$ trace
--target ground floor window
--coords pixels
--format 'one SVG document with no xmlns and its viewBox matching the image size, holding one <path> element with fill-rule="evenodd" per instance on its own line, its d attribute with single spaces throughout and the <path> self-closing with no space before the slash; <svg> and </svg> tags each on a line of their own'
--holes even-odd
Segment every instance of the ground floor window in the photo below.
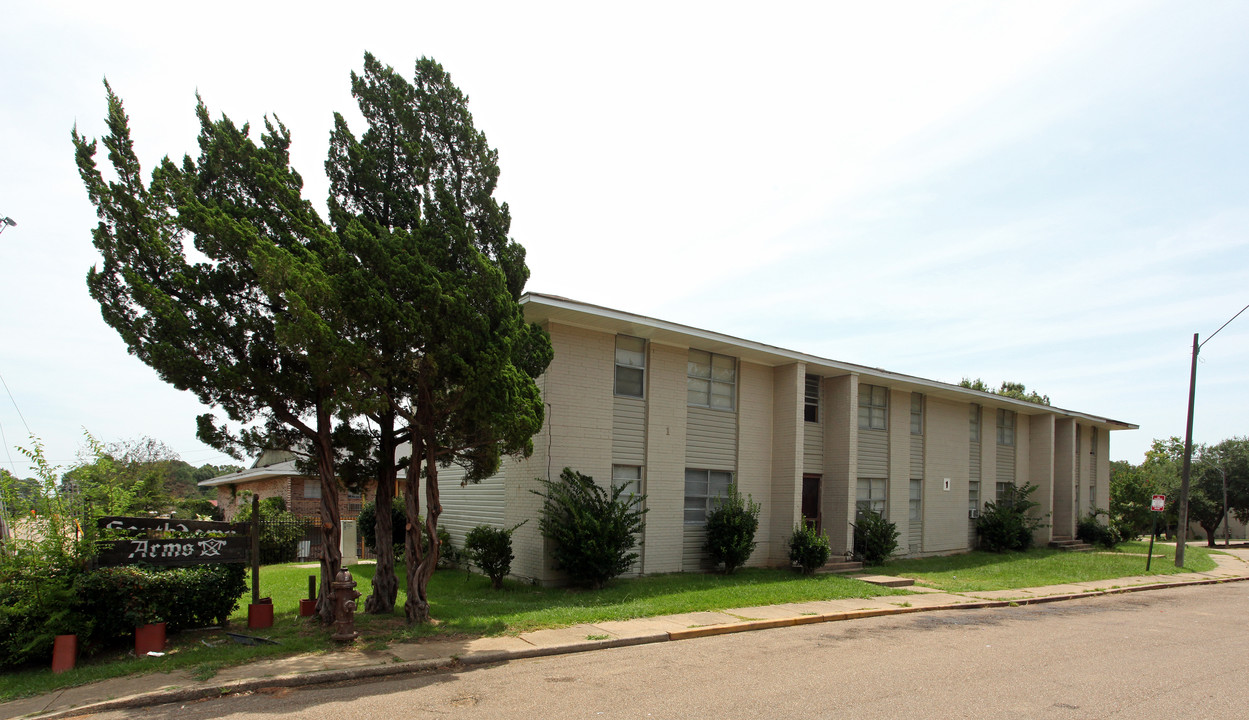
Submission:
<svg viewBox="0 0 1249 720">
<path fill-rule="evenodd" d="M 717 498 L 726 497 L 733 480 L 733 472 L 696 469 L 685 469 L 685 480 L 684 521 L 685 525 L 700 525 L 705 524 L 708 510 L 712 507 L 711 503 Z"/>
<path fill-rule="evenodd" d="M 321 499 L 321 486 L 319 481 L 310 478 L 303 481 L 303 497 L 306 499 Z"/>
<path fill-rule="evenodd" d="M 969 498 L 968 502 L 969 518 L 973 518 L 978 515 L 980 499 L 980 481 L 969 481 Z"/>
<path fill-rule="evenodd" d="M 1007 482 L 996 482 L 996 493 L 995 502 L 999 505 L 1013 501 L 1013 483 Z"/>
<path fill-rule="evenodd" d="M 612 484 L 617 487 L 622 486 L 626 487 L 621 497 L 631 497 L 643 494 L 641 466 L 613 465 L 612 470 Z"/>
<path fill-rule="evenodd" d="M 884 516 L 886 515 L 886 480 L 882 478 L 859 478 L 857 483 L 856 504 L 856 512 L 860 515 L 865 514 L 869 511 L 874 511 Z"/>
</svg>

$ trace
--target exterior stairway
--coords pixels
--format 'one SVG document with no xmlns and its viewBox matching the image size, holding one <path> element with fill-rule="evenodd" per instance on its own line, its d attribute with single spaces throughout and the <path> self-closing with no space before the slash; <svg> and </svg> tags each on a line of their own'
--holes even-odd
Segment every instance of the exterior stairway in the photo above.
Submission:
<svg viewBox="0 0 1249 720">
<path fill-rule="evenodd" d="M 1049 544 L 1049 547 L 1064 551 L 1080 552 L 1092 550 L 1092 545 L 1070 537 L 1059 537 L 1055 536 Z"/>
</svg>

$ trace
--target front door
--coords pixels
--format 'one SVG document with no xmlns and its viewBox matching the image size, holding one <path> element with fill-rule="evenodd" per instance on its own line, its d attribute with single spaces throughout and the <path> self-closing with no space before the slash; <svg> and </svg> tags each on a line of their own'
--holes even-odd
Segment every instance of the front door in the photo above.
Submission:
<svg viewBox="0 0 1249 720">
<path fill-rule="evenodd" d="M 821 532 L 820 493 L 821 475 L 804 475 L 802 490 L 802 513 L 804 525 L 815 529 L 817 533 Z"/>
</svg>

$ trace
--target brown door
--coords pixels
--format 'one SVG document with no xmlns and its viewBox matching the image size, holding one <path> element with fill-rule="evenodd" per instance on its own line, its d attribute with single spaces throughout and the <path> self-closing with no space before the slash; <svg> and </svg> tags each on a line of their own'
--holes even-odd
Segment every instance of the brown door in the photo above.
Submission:
<svg viewBox="0 0 1249 720">
<path fill-rule="evenodd" d="M 804 525 L 815 529 L 817 533 L 822 532 L 820 509 L 820 495 L 821 475 L 804 475 L 802 490 L 802 512 Z"/>
</svg>

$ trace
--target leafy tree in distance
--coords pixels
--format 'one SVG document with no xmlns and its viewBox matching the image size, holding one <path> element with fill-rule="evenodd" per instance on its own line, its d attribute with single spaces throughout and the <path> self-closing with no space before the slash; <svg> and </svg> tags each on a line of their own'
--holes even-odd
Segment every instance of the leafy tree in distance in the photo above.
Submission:
<svg viewBox="0 0 1249 720">
<path fill-rule="evenodd" d="M 1049 406 L 1051 403 L 1048 395 L 1042 395 L 1034 391 L 1028 391 L 1024 384 L 1007 381 L 1003 381 L 1000 387 L 996 390 L 991 388 L 980 378 L 973 380 L 966 377 L 959 381 L 959 386 L 966 388 L 1013 398 L 1036 404 Z"/>
</svg>

